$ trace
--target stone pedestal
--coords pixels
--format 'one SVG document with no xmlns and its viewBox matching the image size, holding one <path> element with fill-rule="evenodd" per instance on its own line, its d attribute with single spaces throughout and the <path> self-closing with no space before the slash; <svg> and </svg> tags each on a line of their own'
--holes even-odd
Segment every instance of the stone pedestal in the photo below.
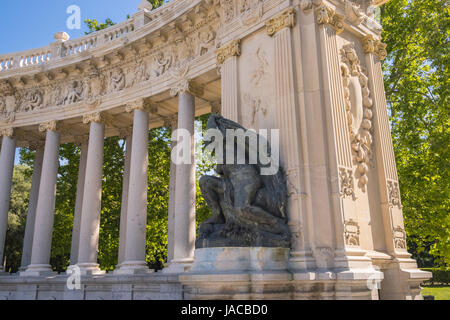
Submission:
<svg viewBox="0 0 450 320">
<path fill-rule="evenodd" d="M 180 281 L 185 287 L 185 297 L 190 300 L 235 299 L 291 299 L 291 289 L 292 275 L 287 269 L 289 254 L 289 249 L 281 248 L 240 248 L 232 247 L 230 248 L 206 248 L 196 250 L 193 265 L 189 272 L 179 276 Z"/>
</svg>

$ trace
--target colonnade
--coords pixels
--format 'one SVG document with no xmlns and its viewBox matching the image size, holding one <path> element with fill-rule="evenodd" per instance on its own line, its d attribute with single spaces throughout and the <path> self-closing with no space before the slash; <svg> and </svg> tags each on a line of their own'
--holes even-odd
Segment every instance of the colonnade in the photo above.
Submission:
<svg viewBox="0 0 450 320">
<path fill-rule="evenodd" d="M 146 261 L 146 246 L 148 163 L 148 136 L 150 116 L 143 99 L 126 104 L 126 112 L 133 114 L 133 129 L 123 133 L 126 149 L 121 210 L 118 263 L 114 274 L 140 274 L 149 272 Z M 89 126 L 89 136 L 76 139 L 76 143 L 81 149 L 71 246 L 70 265 L 78 267 L 83 275 L 102 274 L 97 260 L 99 238 L 105 129 L 105 119 L 100 111 L 83 116 L 83 123 Z M 61 133 L 58 127 L 58 120 L 40 124 L 39 131 L 45 134 L 45 142 L 29 145 L 36 150 L 24 240 L 20 276 L 42 276 L 54 274 L 50 262 L 59 156 Z M 193 260 L 195 237 L 195 169 L 194 152 L 192 152 L 191 163 L 175 165 L 171 160 L 171 170 L 169 204 L 168 266 L 164 272 L 182 272 Z M 3 261 L 11 190 L 16 148 L 16 140 L 13 128 L 0 131 L 2 139 L 0 158 L 0 261 Z M 184 90 L 179 89 L 173 95 L 178 96 L 179 104 L 177 123 L 170 121 L 172 129 L 178 128 L 187 130 L 192 135 L 191 150 L 194 150 L 195 97 L 188 89 Z M 0 273 L 5 274 L 0 265 Z"/>
</svg>

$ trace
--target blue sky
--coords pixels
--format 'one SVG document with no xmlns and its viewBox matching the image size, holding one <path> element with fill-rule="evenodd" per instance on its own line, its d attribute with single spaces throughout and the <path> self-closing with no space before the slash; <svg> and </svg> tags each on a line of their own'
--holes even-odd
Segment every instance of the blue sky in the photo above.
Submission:
<svg viewBox="0 0 450 320">
<path fill-rule="evenodd" d="M 26 50 L 45 46 L 53 42 L 53 36 L 56 32 L 63 31 L 67 32 L 72 39 L 83 36 L 87 29 L 83 22 L 86 19 L 96 19 L 102 22 L 107 18 L 111 18 L 116 23 L 126 20 L 127 15 L 135 13 L 140 0 L 43 0 L 36 1 L 27 0 L 2 0 L 0 8 L 0 28 L 1 32 L 0 49 L 0 54 L 3 54 Z M 69 30 L 65 24 L 70 15 L 66 13 L 67 8 L 72 5 L 76 5 L 81 8 L 81 30 Z M 16 163 L 19 161 L 18 149 L 17 148 Z"/>
<path fill-rule="evenodd" d="M 140 0 L 41 0 L 37 1 L 27 0 L 2 0 L 0 8 L 0 27 L 1 33 L 0 50 L 0 54 L 10 53 L 45 46 L 52 42 L 54 33 L 61 31 L 67 32 L 72 39 L 83 36 L 86 29 L 83 22 L 81 30 L 68 30 L 66 22 L 70 15 L 66 13 L 67 8 L 72 5 L 76 5 L 80 7 L 81 11 L 81 21 L 85 19 L 96 19 L 103 22 L 106 18 L 110 18 L 116 23 L 126 20 L 127 14 L 132 14 L 136 12 Z"/>
</svg>

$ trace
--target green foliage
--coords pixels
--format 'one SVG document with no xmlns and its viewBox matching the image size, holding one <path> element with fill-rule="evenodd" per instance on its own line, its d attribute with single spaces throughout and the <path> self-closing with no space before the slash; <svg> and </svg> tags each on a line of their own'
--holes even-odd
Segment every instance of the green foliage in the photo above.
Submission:
<svg viewBox="0 0 450 320">
<path fill-rule="evenodd" d="M 389 54 L 384 64 L 386 93 L 391 115 L 391 125 L 402 196 L 402 201 L 409 248 L 415 258 L 422 262 L 430 263 L 430 253 L 434 258 L 434 264 L 448 265 L 450 261 L 450 227 L 449 146 L 450 137 L 449 122 L 449 98 L 450 78 L 449 71 L 450 7 L 447 0 L 392 0 L 383 7 L 381 14 L 384 29 L 383 38 L 388 45 Z"/>
<path fill-rule="evenodd" d="M 110 18 L 106 19 L 104 23 L 100 23 L 95 19 L 88 19 L 84 20 L 89 30 L 89 31 L 85 33 L 88 34 L 92 33 L 96 31 L 102 30 L 114 25 L 116 25 L 115 24 Z"/>
<path fill-rule="evenodd" d="M 420 270 L 432 272 L 433 275 L 434 276 L 423 284 L 429 285 L 428 284 L 434 285 L 439 284 L 437 285 L 447 284 L 447 286 L 450 282 L 450 268 L 423 268 Z"/>
<path fill-rule="evenodd" d="M 32 171 L 29 166 L 21 165 L 17 165 L 14 169 L 12 184 L 10 203 L 8 218 L 8 226 L 5 247 L 6 271 L 11 272 L 17 271 L 20 266 L 25 228 L 29 195 L 31 187 L 31 179 Z"/>
</svg>

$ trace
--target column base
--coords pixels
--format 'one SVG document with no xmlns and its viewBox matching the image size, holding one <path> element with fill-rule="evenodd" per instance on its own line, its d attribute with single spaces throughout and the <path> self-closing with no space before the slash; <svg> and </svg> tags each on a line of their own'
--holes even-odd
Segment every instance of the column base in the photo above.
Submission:
<svg viewBox="0 0 450 320">
<path fill-rule="evenodd" d="M 117 275 L 137 275 L 144 274 L 153 273 L 156 271 L 147 267 L 147 263 L 144 261 L 126 261 L 122 263 L 121 263 L 115 271 L 114 269 L 114 274 Z"/>
<path fill-rule="evenodd" d="M 78 267 L 80 271 L 80 275 L 86 276 L 93 275 L 102 275 L 107 273 L 99 268 L 99 264 L 89 263 L 79 263 L 74 267 Z"/>
<path fill-rule="evenodd" d="M 314 269 L 315 267 L 316 262 L 311 250 L 303 250 L 301 251 L 293 251 L 291 252 L 289 257 L 288 264 L 290 270 L 305 270 Z"/>
<path fill-rule="evenodd" d="M 29 265 L 25 271 L 21 271 L 19 272 L 19 276 L 24 277 L 36 277 L 53 276 L 57 275 L 57 272 L 53 271 L 50 265 L 38 264 L 32 265 L 34 264 L 30 265 Z"/>
<path fill-rule="evenodd" d="M 168 266 L 162 270 L 162 273 L 179 274 L 185 273 L 189 271 L 191 268 L 194 261 L 194 259 L 192 258 L 187 258 L 185 259 L 178 259 L 172 260 Z"/>
</svg>

